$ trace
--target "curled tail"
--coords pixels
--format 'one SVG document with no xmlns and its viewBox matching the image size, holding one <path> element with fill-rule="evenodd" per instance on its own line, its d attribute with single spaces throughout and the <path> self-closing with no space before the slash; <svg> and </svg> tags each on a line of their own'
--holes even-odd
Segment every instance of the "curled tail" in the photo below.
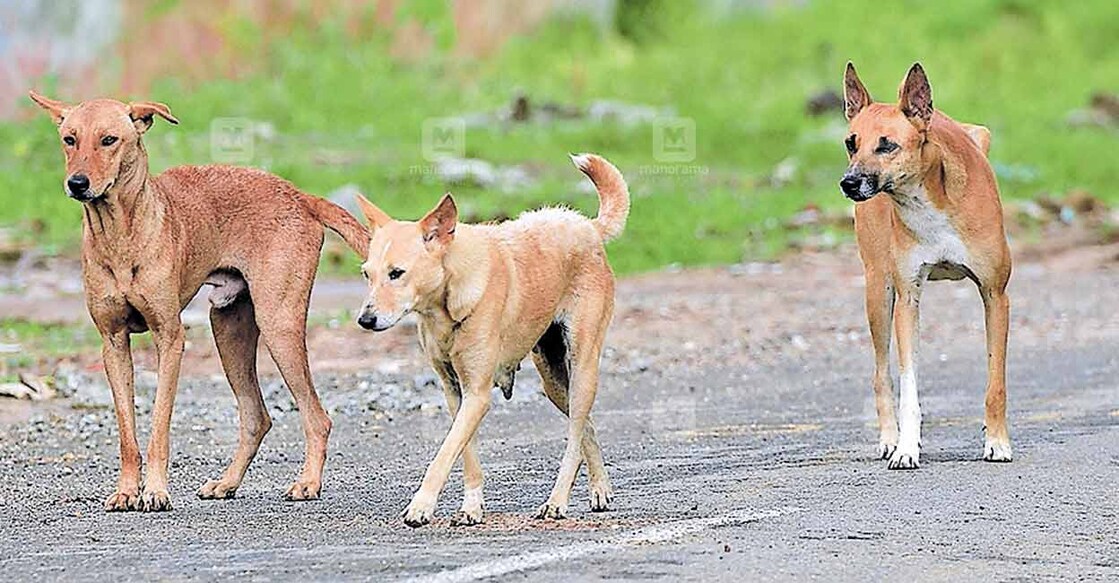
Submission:
<svg viewBox="0 0 1119 583">
<path fill-rule="evenodd" d="M 590 179 L 598 191 L 600 202 L 598 216 L 592 221 L 605 242 L 618 237 L 624 229 L 630 206 L 628 188 L 624 178 L 619 170 L 604 158 L 594 154 L 572 154 L 571 158 L 576 167 Z"/>
<path fill-rule="evenodd" d="M 343 208 L 327 200 L 307 194 L 304 199 L 308 209 L 327 227 L 335 232 L 363 259 L 367 258 L 370 239 L 370 234 L 367 228 Z"/>
</svg>

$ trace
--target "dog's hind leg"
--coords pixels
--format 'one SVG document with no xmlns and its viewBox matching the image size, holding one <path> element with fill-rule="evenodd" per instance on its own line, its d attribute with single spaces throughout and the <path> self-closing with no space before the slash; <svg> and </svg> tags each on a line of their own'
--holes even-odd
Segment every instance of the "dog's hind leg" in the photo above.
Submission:
<svg viewBox="0 0 1119 583">
<path fill-rule="evenodd" d="M 568 415 L 568 394 L 569 382 L 567 366 L 567 348 L 562 325 L 553 324 L 543 336 L 533 351 L 533 360 L 542 380 L 544 393 L 562 414 Z M 590 509 L 594 512 L 608 511 L 613 494 L 600 445 L 597 440 L 593 421 L 588 413 L 583 438 L 583 457 L 587 464 L 590 495 Z"/>
<path fill-rule="evenodd" d="M 317 246 L 311 255 L 313 259 L 302 265 L 288 259 L 288 254 L 307 253 L 306 248 L 288 252 L 274 249 L 275 264 L 266 266 L 260 273 L 247 274 L 257 322 L 262 338 L 297 405 L 306 441 L 304 464 L 299 477 L 284 493 L 285 499 L 295 501 L 319 499 L 328 440 L 332 424 L 315 391 L 308 363 L 306 337 L 306 323 L 311 287 L 317 268 L 318 250 Z"/>
<path fill-rule="evenodd" d="M 891 341 L 891 330 L 895 299 L 895 293 L 891 282 L 881 274 L 868 269 L 866 273 L 866 311 L 875 358 L 875 370 L 873 380 L 873 387 L 880 434 L 877 453 L 880 459 L 890 459 L 898 443 L 898 427 L 894 400 L 892 379 L 890 371 L 889 352 Z"/>
<path fill-rule="evenodd" d="M 262 440 L 273 424 L 263 401 L 257 375 L 256 364 L 259 329 L 255 321 L 253 306 L 250 297 L 241 297 L 225 307 L 213 307 L 209 312 L 216 345 L 223 368 L 237 401 L 240 423 L 240 432 L 238 446 L 231 462 L 220 478 L 207 481 L 197 492 L 200 499 L 221 499 L 233 497 L 256 453 Z"/>
<path fill-rule="evenodd" d="M 607 290 L 598 289 L 591 293 L 575 294 L 579 299 L 569 314 L 566 344 L 569 351 L 567 361 L 570 378 L 566 410 L 569 418 L 567 442 L 555 484 L 547 501 L 538 511 L 537 518 L 564 518 L 574 480 L 583 459 L 585 436 L 590 425 L 589 415 L 597 392 L 600 360 L 606 329 L 613 311 L 613 288 Z M 597 451 L 597 459 L 589 463 L 599 465 L 602 454 L 596 444 L 588 456 Z"/>
<path fill-rule="evenodd" d="M 484 509 L 483 482 L 483 473 L 476 449 L 476 436 L 472 436 L 463 452 L 463 500 L 461 508 L 451 519 L 452 526 L 470 526 L 479 524 L 483 521 Z M 452 422 L 458 414 L 462 400 L 461 388 L 450 364 L 446 363 L 435 368 L 440 377 Z"/>
</svg>

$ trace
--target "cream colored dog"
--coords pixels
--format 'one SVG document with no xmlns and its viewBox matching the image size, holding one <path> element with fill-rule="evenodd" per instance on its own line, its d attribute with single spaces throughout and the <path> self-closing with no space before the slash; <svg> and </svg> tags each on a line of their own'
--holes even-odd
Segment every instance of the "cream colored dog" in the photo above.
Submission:
<svg viewBox="0 0 1119 583">
<path fill-rule="evenodd" d="M 402 518 L 412 528 L 428 523 L 455 461 L 464 456 L 464 501 L 451 524 L 468 525 L 480 523 L 483 515 L 482 472 L 475 448 L 475 434 L 491 403 L 491 387 L 501 387 L 507 398 L 511 396 L 515 371 L 530 350 L 548 399 L 570 419 L 565 453 L 551 494 L 536 517 L 563 519 L 578 470 L 585 457 L 588 468 L 592 511 L 606 511 L 613 493 L 589 413 L 597 391 L 601 351 L 614 306 L 614 279 L 603 244 L 622 233 L 629 208 L 628 188 L 620 172 L 603 158 L 588 154 L 571 157 L 578 168 L 594 182 L 600 197 L 600 215 L 592 220 L 568 209 L 552 208 L 526 213 L 514 221 L 492 225 L 458 224 L 455 200 L 448 194 L 419 222 L 396 221 L 361 196 L 358 201 L 373 232 L 368 260 L 362 267 L 370 292 L 358 320 L 361 327 L 378 331 L 389 329 L 410 312 L 418 314 L 420 343 L 442 382 L 453 424 Z"/>
</svg>

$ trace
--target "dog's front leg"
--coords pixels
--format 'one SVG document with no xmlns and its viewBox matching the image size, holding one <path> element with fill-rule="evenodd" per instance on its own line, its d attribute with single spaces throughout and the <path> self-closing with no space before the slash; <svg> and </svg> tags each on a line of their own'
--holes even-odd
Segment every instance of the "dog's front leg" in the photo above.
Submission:
<svg viewBox="0 0 1119 583">
<path fill-rule="evenodd" d="M 918 400 L 917 369 L 919 334 L 919 304 L 924 277 L 920 277 L 913 281 L 906 282 L 899 291 L 895 319 L 900 375 L 899 416 L 899 439 L 897 447 L 889 459 L 888 465 L 889 469 L 918 469 L 922 418 Z"/>
<path fill-rule="evenodd" d="M 490 407 L 493 378 L 491 374 L 467 375 L 459 374 L 463 389 L 462 402 L 452 424 L 451 428 L 434 459 L 427 469 L 420 487 L 403 513 L 404 522 L 410 527 L 418 527 L 428 523 L 432 519 L 438 496 L 445 485 L 454 463 L 467 447 L 473 438 L 482 419 Z M 479 493 L 480 491 L 480 471 L 479 473 Z"/>
<path fill-rule="evenodd" d="M 476 436 L 472 436 L 463 452 L 463 484 L 464 488 L 462 505 L 458 513 L 454 515 L 451 522 L 453 526 L 470 526 L 482 523 L 484 511 L 483 476 L 481 465 L 476 450 Z M 453 376 L 442 370 L 439 373 L 452 422 L 457 417 L 462 401 L 461 389 Z"/>
<path fill-rule="evenodd" d="M 159 326 L 153 326 L 152 331 L 158 353 L 158 378 L 156 395 L 152 415 L 152 428 L 147 453 L 149 466 L 141 499 L 141 510 L 146 512 L 171 510 L 171 505 L 168 489 L 169 437 L 171 416 L 176 391 L 184 345 L 184 331 L 178 317 Z"/>
<path fill-rule="evenodd" d="M 981 290 L 986 314 L 985 320 L 988 354 L 988 382 L 986 394 L 986 414 L 985 425 L 986 433 L 983 459 L 987 461 L 1008 462 L 1012 460 L 1012 452 L 1006 417 L 1006 357 L 1009 321 L 1009 299 L 1004 290 Z"/>
<path fill-rule="evenodd" d="M 875 359 L 875 370 L 873 380 L 873 388 L 879 428 L 879 439 L 877 453 L 880 459 L 890 459 L 898 443 L 898 428 L 893 385 L 890 372 L 889 353 L 895 301 L 895 292 L 887 277 L 876 270 L 867 269 L 865 297 L 866 303 L 866 311 Z"/>
<path fill-rule="evenodd" d="M 136 435 L 134 396 L 134 373 L 129 334 L 126 328 L 102 332 L 103 345 L 102 352 L 106 374 L 112 393 L 115 413 L 118 425 L 121 468 L 116 491 L 106 499 L 105 506 L 106 511 L 118 511 L 137 510 L 140 506 L 140 485 L 142 460 Z"/>
</svg>

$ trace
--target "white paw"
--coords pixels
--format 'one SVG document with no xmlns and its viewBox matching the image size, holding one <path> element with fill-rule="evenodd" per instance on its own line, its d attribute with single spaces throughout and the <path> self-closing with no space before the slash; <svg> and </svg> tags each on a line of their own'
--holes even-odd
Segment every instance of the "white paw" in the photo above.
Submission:
<svg viewBox="0 0 1119 583">
<path fill-rule="evenodd" d="M 566 505 L 561 505 L 550 502 L 547 502 L 539 508 L 534 518 L 543 519 L 560 520 L 566 518 Z"/>
<path fill-rule="evenodd" d="M 985 444 L 983 457 L 984 461 L 993 462 L 1008 462 L 1012 461 L 1012 449 L 1009 441 L 997 441 L 988 439 Z"/>
<path fill-rule="evenodd" d="M 894 450 L 889 459 L 888 468 L 892 470 L 910 470 L 919 468 L 919 446 L 915 445 L 910 446 L 899 444 L 899 446 Z"/>
<path fill-rule="evenodd" d="M 590 510 L 593 512 L 604 512 L 609 510 L 609 506 L 613 496 L 613 492 L 608 480 L 604 479 L 600 481 L 592 482 L 590 486 Z"/>
<path fill-rule="evenodd" d="M 484 501 L 481 488 L 465 490 L 463 503 L 459 511 L 455 513 L 451 520 L 451 526 L 471 526 L 483 523 L 484 507 Z"/>
<path fill-rule="evenodd" d="M 405 524 L 410 527 L 415 528 L 428 524 L 433 519 L 435 505 L 433 501 L 429 502 L 414 498 L 402 514 Z"/>
<path fill-rule="evenodd" d="M 890 459 L 897 447 L 896 442 L 892 443 L 884 441 L 880 441 L 877 447 L 877 453 L 878 459 L 882 459 L 886 460 Z"/>
</svg>

